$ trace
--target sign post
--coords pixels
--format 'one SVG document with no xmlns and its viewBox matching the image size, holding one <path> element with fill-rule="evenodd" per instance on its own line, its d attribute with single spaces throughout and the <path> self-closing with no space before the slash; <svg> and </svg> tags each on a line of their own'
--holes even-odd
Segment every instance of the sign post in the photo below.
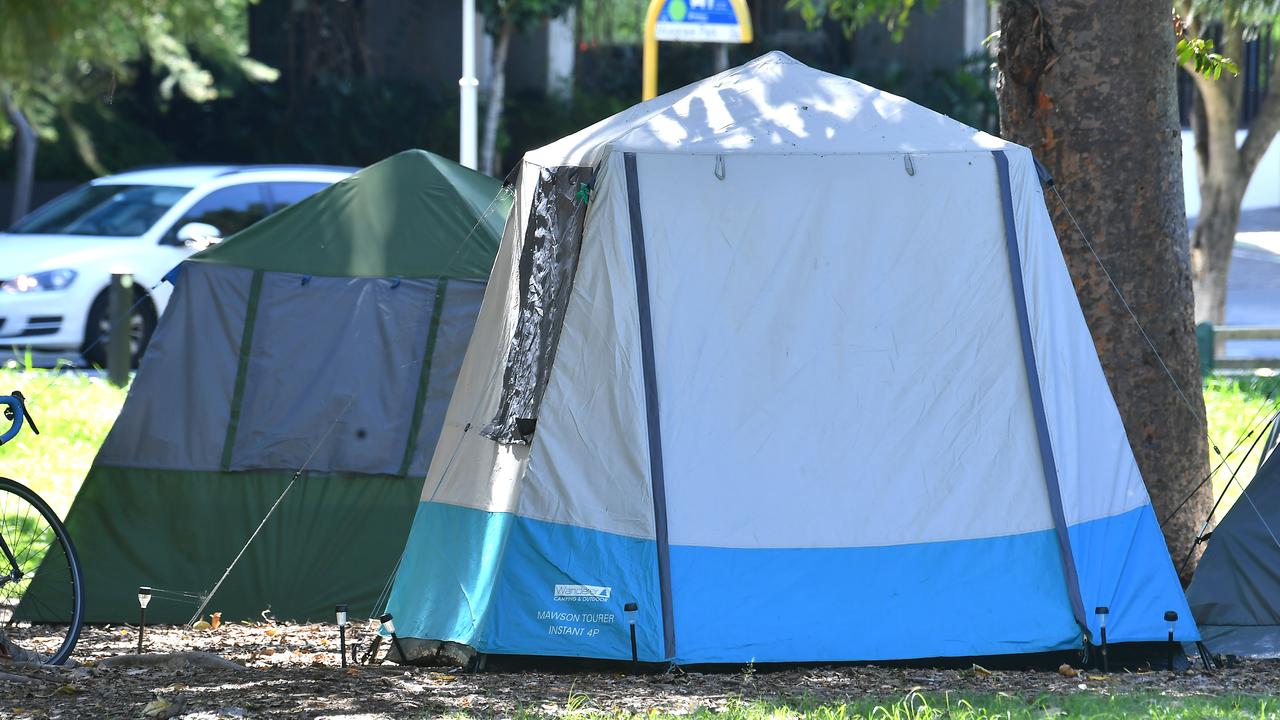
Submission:
<svg viewBox="0 0 1280 720">
<path fill-rule="evenodd" d="M 657 96 L 658 41 L 714 43 L 750 43 L 754 38 L 749 10 L 745 0 L 651 0 L 645 17 L 643 51 L 643 77 L 642 100 L 648 100 Z"/>
</svg>

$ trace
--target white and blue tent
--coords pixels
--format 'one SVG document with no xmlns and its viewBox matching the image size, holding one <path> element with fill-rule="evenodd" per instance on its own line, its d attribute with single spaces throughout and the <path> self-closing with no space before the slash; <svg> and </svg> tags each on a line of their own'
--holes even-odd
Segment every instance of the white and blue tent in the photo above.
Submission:
<svg viewBox="0 0 1280 720">
<path fill-rule="evenodd" d="M 816 71 L 778 52 L 750 63 L 642 104 L 524 156 L 513 207 L 388 604 L 402 636 L 465 643 L 481 653 L 631 659 L 629 620 L 635 618 L 639 659 L 687 663 L 868 660 L 1023 653 L 1077 648 L 1099 632 L 1094 607 L 1109 606 L 1109 642 L 1164 640 L 1166 610 L 1178 612 L 1177 638 L 1198 638 L 1060 252 L 1029 151 L 852 80 Z"/>
</svg>

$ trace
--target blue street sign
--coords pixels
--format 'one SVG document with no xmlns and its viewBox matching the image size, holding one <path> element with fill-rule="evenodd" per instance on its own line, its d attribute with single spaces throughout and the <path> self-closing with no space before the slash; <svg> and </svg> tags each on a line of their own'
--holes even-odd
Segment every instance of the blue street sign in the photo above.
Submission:
<svg viewBox="0 0 1280 720">
<path fill-rule="evenodd" d="M 751 43 L 752 35 L 750 16 L 744 0 L 664 0 L 655 28 L 656 38 L 662 41 L 729 43 Z"/>
</svg>

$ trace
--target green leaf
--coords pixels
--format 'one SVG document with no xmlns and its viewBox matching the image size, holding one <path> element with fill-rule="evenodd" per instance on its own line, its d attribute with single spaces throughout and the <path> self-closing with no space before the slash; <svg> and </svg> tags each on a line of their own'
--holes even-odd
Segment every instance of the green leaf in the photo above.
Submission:
<svg viewBox="0 0 1280 720">
<path fill-rule="evenodd" d="M 1178 40 L 1175 52 L 1179 64 L 1192 66 L 1195 73 L 1201 74 L 1215 81 L 1219 79 L 1224 68 L 1234 76 L 1239 75 L 1239 69 L 1237 64 L 1229 58 L 1213 51 L 1214 44 L 1212 40 L 1203 38 L 1183 37 Z"/>
<path fill-rule="evenodd" d="M 939 0 L 788 0 L 785 7 L 789 10 L 798 12 L 810 30 L 817 29 L 825 19 L 829 19 L 840 24 L 846 36 L 851 36 L 858 30 L 873 23 L 881 25 L 895 42 L 901 41 L 908 25 L 912 12 L 921 8 L 929 12 L 937 7 Z"/>
</svg>

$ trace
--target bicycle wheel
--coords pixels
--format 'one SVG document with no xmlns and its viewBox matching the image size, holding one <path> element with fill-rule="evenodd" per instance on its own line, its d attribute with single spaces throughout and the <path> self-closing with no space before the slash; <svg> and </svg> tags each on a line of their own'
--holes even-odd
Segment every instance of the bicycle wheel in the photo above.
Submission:
<svg viewBox="0 0 1280 720">
<path fill-rule="evenodd" d="M 74 547 L 62 523 L 48 505 L 33 491 L 21 484 L 0 476 L 0 651 L 12 655 L 27 655 L 13 659 L 60 665 L 70 656 L 80 632 L 83 616 L 82 573 Z M 39 577 L 39 592 L 27 592 Z"/>
</svg>

